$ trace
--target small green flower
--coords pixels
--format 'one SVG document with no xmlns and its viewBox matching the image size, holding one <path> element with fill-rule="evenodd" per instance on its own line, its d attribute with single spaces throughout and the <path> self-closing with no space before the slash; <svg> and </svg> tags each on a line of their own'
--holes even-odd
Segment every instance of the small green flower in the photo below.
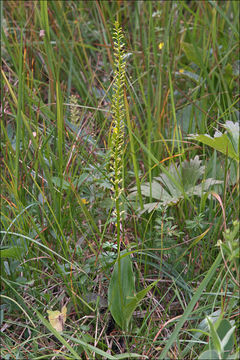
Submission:
<svg viewBox="0 0 240 360">
<path fill-rule="evenodd" d="M 121 28 L 118 22 L 116 20 L 113 34 L 114 46 L 114 81 L 113 85 L 112 108 L 113 117 L 111 139 L 110 173 L 112 186 L 112 198 L 115 203 L 115 207 L 113 214 L 116 220 L 118 254 L 120 254 L 120 242 L 121 222 L 123 213 L 121 210 L 121 206 L 120 197 L 123 191 L 123 180 L 122 176 L 123 164 L 124 142 L 124 118 L 125 116 L 124 99 L 125 73 L 126 59 L 124 48 L 124 39 Z"/>
<path fill-rule="evenodd" d="M 124 118 L 125 114 L 124 105 L 124 96 L 125 74 L 125 67 L 126 63 L 124 58 L 125 56 L 123 37 L 122 30 L 118 22 L 116 20 L 115 27 L 113 36 L 114 44 L 114 54 L 115 58 L 114 67 L 114 74 L 113 95 L 112 102 L 113 122 L 111 142 L 111 158 L 110 162 L 111 176 L 111 180 L 113 187 L 113 196 L 112 196 L 115 201 L 119 198 L 123 190 L 122 187 L 122 173 L 124 136 Z"/>
</svg>

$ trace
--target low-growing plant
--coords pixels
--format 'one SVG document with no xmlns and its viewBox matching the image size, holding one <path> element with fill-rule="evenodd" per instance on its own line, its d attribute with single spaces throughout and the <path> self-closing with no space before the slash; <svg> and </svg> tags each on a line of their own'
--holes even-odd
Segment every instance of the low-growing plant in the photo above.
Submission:
<svg viewBox="0 0 240 360">
<path fill-rule="evenodd" d="M 212 178 L 202 179 L 205 172 L 205 166 L 201 164 L 203 162 L 199 159 L 199 155 L 189 161 L 185 160 L 180 165 L 171 164 L 167 172 L 162 174 L 158 177 L 154 177 L 152 183 L 145 183 L 141 185 L 141 189 L 142 195 L 148 198 L 152 197 L 153 199 L 158 200 L 157 202 L 145 203 L 144 208 L 141 212 L 142 213 L 146 211 L 150 212 L 157 209 L 162 206 L 173 206 L 178 204 L 183 199 L 188 199 L 194 196 L 200 197 L 209 191 L 211 187 L 222 183 L 223 182 Z M 131 189 L 131 193 L 129 197 L 131 199 L 137 195 L 136 187 Z"/>
<path fill-rule="evenodd" d="M 239 351 L 234 354 L 232 352 L 234 345 L 234 337 L 235 327 L 232 322 L 226 319 L 222 319 L 221 317 L 214 322 L 209 316 L 206 319 L 209 329 L 207 336 L 209 336 L 209 342 L 207 346 L 208 349 L 201 353 L 198 359 L 214 360 L 229 359 L 238 359 Z"/>
</svg>

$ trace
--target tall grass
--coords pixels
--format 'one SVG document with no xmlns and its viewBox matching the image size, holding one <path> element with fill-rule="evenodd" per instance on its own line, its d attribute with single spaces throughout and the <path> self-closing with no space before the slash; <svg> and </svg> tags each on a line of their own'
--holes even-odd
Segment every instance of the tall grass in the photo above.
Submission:
<svg viewBox="0 0 240 360">
<path fill-rule="evenodd" d="M 65 358 L 116 359 L 118 354 L 139 353 L 135 357 L 196 359 L 207 346 L 207 337 L 193 331 L 199 329 L 206 316 L 217 312 L 232 321 L 236 320 L 239 280 L 235 267 L 237 254 L 231 250 L 220 250 L 219 239 L 228 245 L 235 241 L 224 237 L 223 231 L 232 227 L 239 214 L 239 166 L 236 161 L 205 145 L 189 139 L 188 134 L 206 134 L 213 136 L 216 130 L 223 132 L 226 121 L 238 122 L 238 63 L 239 5 L 237 1 L 216 2 L 104 1 L 28 1 L 1 2 L 2 43 L 1 92 L 1 177 L 2 181 L 1 200 L 2 237 L 1 242 L 1 308 L 2 358 Z M 126 42 L 126 87 L 122 98 L 125 114 L 122 168 L 117 174 L 124 187 L 124 234 L 120 232 L 120 220 L 116 229 L 112 216 L 111 179 L 108 165 L 112 133 L 114 82 L 113 24 L 118 17 Z M 134 314 L 128 333 L 123 334 L 111 319 L 106 299 L 112 269 L 120 244 L 132 253 L 137 290 L 145 288 L 156 279 L 160 280 Z M 223 182 L 200 196 L 188 196 L 180 179 L 186 162 L 194 159 L 197 154 L 201 161 L 203 179 L 211 178 Z M 158 202 L 151 212 L 144 211 L 146 205 L 155 202 L 155 178 L 164 173 L 168 182 L 162 186 L 172 185 L 181 196 L 165 206 Z M 64 333 L 58 334 L 47 321 L 47 310 L 59 309 L 66 303 L 68 310 Z M 149 187 L 149 197 L 144 196 L 147 182 Z M 128 196 L 135 185 L 135 198 Z"/>
</svg>

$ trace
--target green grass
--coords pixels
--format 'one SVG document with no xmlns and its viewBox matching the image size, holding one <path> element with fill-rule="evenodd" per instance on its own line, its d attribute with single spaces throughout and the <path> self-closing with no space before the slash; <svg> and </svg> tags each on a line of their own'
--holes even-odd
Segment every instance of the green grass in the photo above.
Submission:
<svg viewBox="0 0 240 360">
<path fill-rule="evenodd" d="M 206 316 L 222 317 L 236 325 L 233 354 L 239 348 L 239 324 L 237 320 L 239 297 L 239 254 L 237 245 L 238 231 L 234 221 L 239 219 L 239 158 L 229 157 L 225 141 L 231 142 L 235 153 L 239 154 L 239 136 L 237 132 L 228 133 L 220 151 L 192 138 L 190 134 L 207 134 L 213 137 L 216 131 L 223 133 L 228 120 L 235 124 L 239 121 L 239 70 L 238 49 L 239 35 L 239 1 L 46 1 L 1 1 L 2 44 L 1 93 L 1 282 L 0 324 L 1 328 L 1 355 L 3 359 L 76 359 L 113 359 L 145 356 L 154 359 L 196 359 L 207 349 L 209 329 L 205 322 Z M 126 78 L 124 90 L 124 140 L 118 176 L 123 188 L 119 202 L 124 212 L 116 223 L 109 163 L 114 122 L 114 73 L 113 28 L 117 18 L 123 30 L 126 56 Z M 122 250 L 130 254 L 138 294 L 157 280 L 134 312 L 127 331 L 123 331 L 112 319 L 107 296 L 114 265 Z M 66 303 L 68 311 L 64 331 L 60 334 L 49 324 L 47 310 L 60 310 Z M 211 177 L 211 187 L 204 187 Z"/>
</svg>

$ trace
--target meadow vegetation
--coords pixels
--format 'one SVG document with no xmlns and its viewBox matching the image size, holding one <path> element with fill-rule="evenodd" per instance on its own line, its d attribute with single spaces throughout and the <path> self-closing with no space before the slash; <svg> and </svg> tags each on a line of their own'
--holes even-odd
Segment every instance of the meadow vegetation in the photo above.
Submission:
<svg viewBox="0 0 240 360">
<path fill-rule="evenodd" d="M 2 45 L 1 94 L 1 290 L 0 320 L 1 359 L 237 359 L 239 355 L 239 125 L 239 1 L 231 1 L 12 1 L 1 2 Z"/>
</svg>

